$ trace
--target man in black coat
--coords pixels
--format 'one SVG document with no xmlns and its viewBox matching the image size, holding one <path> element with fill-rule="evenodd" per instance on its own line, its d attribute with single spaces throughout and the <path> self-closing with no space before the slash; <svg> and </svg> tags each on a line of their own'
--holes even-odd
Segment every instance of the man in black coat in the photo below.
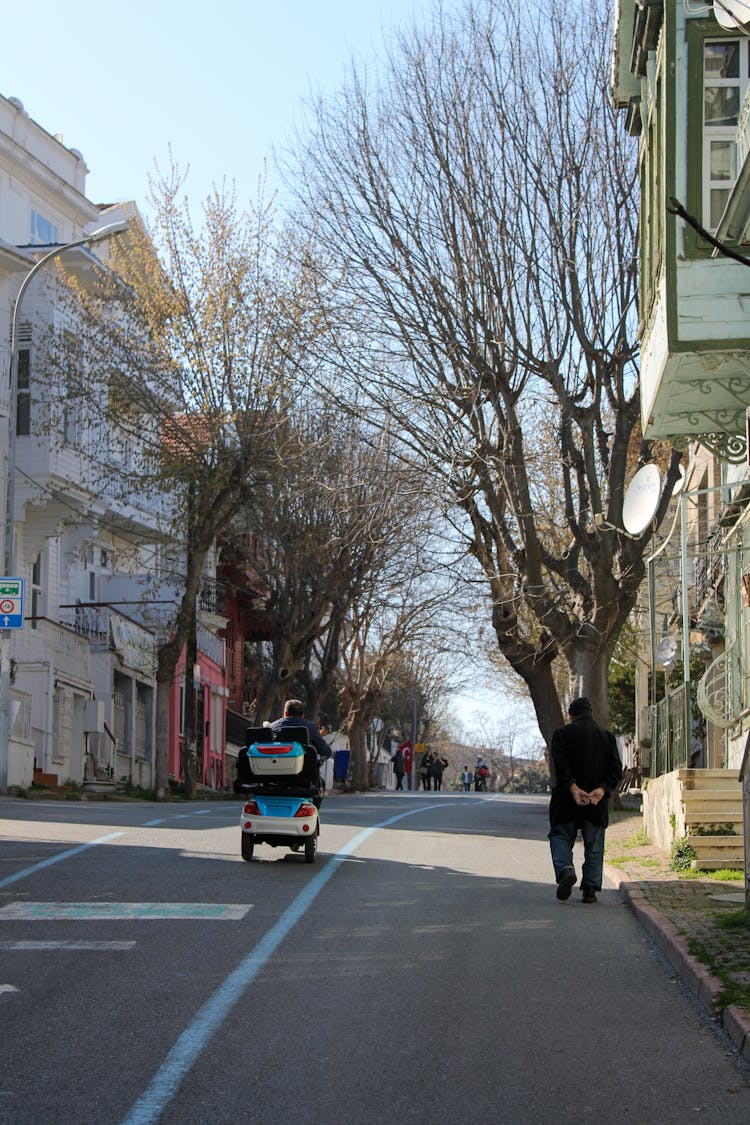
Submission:
<svg viewBox="0 0 750 1125">
<path fill-rule="evenodd" d="M 333 753 L 332 748 L 322 736 L 316 723 L 305 717 L 305 708 L 302 700 L 290 699 L 285 702 L 283 717 L 274 721 L 269 725 L 274 734 L 290 727 L 305 727 L 309 735 L 309 740 L 321 759 L 329 759 Z"/>
<path fill-rule="evenodd" d="M 286 729 L 303 726 L 308 732 L 308 742 L 313 747 L 318 759 L 327 759 L 333 756 L 333 750 L 321 734 L 316 723 L 305 717 L 305 707 L 302 701 L 295 699 L 290 699 L 285 702 L 283 717 L 272 722 L 269 728 L 276 734 L 282 733 Z M 312 763 L 318 788 L 318 795 L 313 797 L 313 802 L 318 809 L 321 807 L 325 785 L 319 772 L 317 760 L 313 756 L 314 760 Z"/>
<path fill-rule="evenodd" d="M 554 732 L 551 745 L 551 754 L 555 780 L 550 803 L 550 830 L 548 835 L 557 883 L 557 899 L 567 900 L 577 879 L 573 861 L 573 848 L 579 829 L 583 835 L 584 859 L 581 884 L 583 903 L 596 902 L 596 893 L 601 889 L 605 834 L 608 818 L 609 796 L 621 779 L 622 767 L 614 735 L 594 722 L 590 700 L 582 696 L 572 701 L 568 709 L 570 723 Z"/>
</svg>

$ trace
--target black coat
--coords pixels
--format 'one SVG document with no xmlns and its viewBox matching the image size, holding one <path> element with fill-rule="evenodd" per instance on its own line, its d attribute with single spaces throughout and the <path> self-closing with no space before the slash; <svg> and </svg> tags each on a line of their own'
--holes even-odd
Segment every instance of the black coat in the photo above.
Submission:
<svg viewBox="0 0 750 1125">
<path fill-rule="evenodd" d="M 621 780 L 622 766 L 614 735 L 597 724 L 590 715 L 575 717 L 568 725 L 555 731 L 552 738 L 551 753 L 555 782 L 551 797 L 549 814 L 551 825 L 564 821 L 574 820 L 579 824 L 585 820 L 605 827 L 608 823 L 609 796 Z M 573 782 L 584 791 L 589 792 L 600 787 L 605 790 L 605 797 L 596 805 L 578 806 L 569 790 Z"/>
<path fill-rule="evenodd" d="M 321 735 L 316 724 L 305 717 L 287 716 L 270 723 L 270 729 L 275 733 L 290 727 L 305 727 L 309 733 L 309 740 L 320 758 L 327 759 L 331 757 L 333 752 L 330 746 Z"/>
</svg>

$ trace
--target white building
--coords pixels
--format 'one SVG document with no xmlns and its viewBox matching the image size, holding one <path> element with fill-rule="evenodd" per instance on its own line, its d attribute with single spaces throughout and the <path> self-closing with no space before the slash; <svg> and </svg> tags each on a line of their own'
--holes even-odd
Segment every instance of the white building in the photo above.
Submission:
<svg viewBox="0 0 750 1125">
<path fill-rule="evenodd" d="M 112 575 L 125 574 L 134 580 L 152 567 L 159 522 L 159 497 L 134 496 L 126 500 L 101 488 L 95 468 L 104 455 L 127 471 L 134 443 L 65 397 L 65 387 L 51 387 L 39 365 L 40 345 L 46 331 L 65 327 L 71 301 L 60 284 L 52 261 L 27 288 L 17 315 L 18 390 L 16 408 L 13 575 L 25 578 L 25 624 L 10 634 L 13 678 L 6 785 L 30 785 L 35 771 L 78 783 L 122 778 L 145 788 L 153 783 L 156 648 L 154 631 L 138 624 L 126 605 L 108 603 L 105 589 Z M 0 97 L 0 485 L 0 499 L 6 512 L 10 415 L 9 389 L 11 317 L 19 288 L 44 247 L 73 241 L 121 216 L 118 209 L 102 209 L 85 196 L 86 165 L 82 156 L 30 119 L 19 100 Z M 98 261 L 91 250 L 83 247 L 64 252 L 65 265 L 85 284 Z M 106 242 L 95 246 L 99 258 L 106 256 Z M 76 348 L 74 362 L 87 362 Z"/>
</svg>

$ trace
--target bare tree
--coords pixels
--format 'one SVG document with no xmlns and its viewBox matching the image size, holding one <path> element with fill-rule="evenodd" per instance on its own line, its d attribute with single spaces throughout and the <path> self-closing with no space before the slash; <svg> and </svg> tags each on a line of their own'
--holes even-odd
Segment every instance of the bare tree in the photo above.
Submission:
<svg viewBox="0 0 750 1125">
<path fill-rule="evenodd" d="M 284 460 L 289 434 L 287 418 L 300 389 L 303 354 L 317 322 L 307 298 L 320 299 L 303 253 L 290 254 L 290 234 L 277 228 L 273 214 L 261 200 L 247 211 L 239 208 L 232 192 L 216 190 L 205 202 L 197 223 L 183 194 L 183 176 L 175 169 L 152 186 L 155 219 L 148 230 L 135 221 L 111 261 L 115 271 L 102 275 L 98 287 L 72 286 L 78 298 L 77 335 L 88 360 L 77 385 L 66 336 L 49 353 L 68 401 L 81 400 L 102 441 L 98 470 L 112 488 L 120 487 L 125 495 L 158 494 L 164 498 L 164 541 L 182 545 L 173 574 L 163 573 L 158 578 L 178 594 L 177 618 L 163 623 L 157 673 L 156 793 L 163 798 L 168 788 L 167 733 L 168 698 L 179 657 L 195 631 L 196 596 L 209 552 L 240 506 L 261 501 L 267 479 Z M 125 465 L 111 454 L 114 442 L 139 452 Z M 187 790 L 194 785 L 195 743 L 185 758 Z"/>
<path fill-rule="evenodd" d="M 345 628 L 342 644 L 342 662 L 340 698 L 345 716 L 352 759 L 352 779 L 354 788 L 364 790 L 370 785 L 365 735 L 374 718 L 382 718 L 379 713 L 388 682 L 398 671 L 404 658 L 434 643 L 445 591 L 428 589 L 420 555 L 410 557 L 393 558 L 391 565 L 378 576 L 378 581 L 353 603 Z"/>
<path fill-rule="evenodd" d="M 267 719 L 279 710 L 284 697 L 301 685 L 309 713 L 316 713 L 319 699 L 340 673 L 343 632 L 351 636 L 352 608 L 376 596 L 375 591 L 403 554 L 421 559 L 425 550 L 420 544 L 426 502 L 422 470 L 393 455 L 391 440 L 351 416 L 334 410 L 321 398 L 297 405 L 294 426 L 300 446 L 285 469 L 270 477 L 255 564 L 260 582 L 267 592 L 264 613 L 271 638 L 272 664 L 261 686 L 257 719 Z"/>
<path fill-rule="evenodd" d="M 630 445 L 639 420 L 636 325 L 637 185 L 634 145 L 620 130 L 608 98 L 609 30 L 605 0 L 523 9 L 509 0 L 484 0 L 450 17 L 439 9 L 432 30 L 397 34 L 376 82 L 356 67 L 340 97 L 318 102 L 310 140 L 300 142 L 297 182 L 310 233 L 340 273 L 337 336 L 342 391 L 350 382 L 369 397 L 372 410 L 428 468 L 464 547 L 484 573 L 498 649 L 528 689 L 544 739 L 562 722 L 563 707 L 554 672 L 555 659 L 565 659 L 569 691 L 589 694 L 599 717 L 607 719 L 607 665 L 644 573 L 643 557 L 651 529 L 634 539 L 619 531 Z M 657 521 L 663 519 L 680 456 L 672 455 Z M 554 494 L 543 486 L 552 477 Z"/>
</svg>

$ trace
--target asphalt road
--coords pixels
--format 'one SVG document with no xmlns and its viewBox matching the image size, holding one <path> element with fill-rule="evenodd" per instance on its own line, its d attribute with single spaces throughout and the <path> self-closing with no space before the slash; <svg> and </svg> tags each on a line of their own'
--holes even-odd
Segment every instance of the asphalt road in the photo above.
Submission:
<svg viewBox="0 0 750 1125">
<path fill-rule="evenodd" d="M 545 799 L 421 793 L 330 797 L 325 803 L 318 861 L 312 866 L 287 851 L 260 845 L 251 864 L 240 859 L 238 803 L 147 804 L 0 801 L 0 1122 L 12 1124 L 129 1125 L 146 1122 L 275 1125 L 476 1125 L 564 1125 L 586 1121 L 664 1125 L 693 1120 L 725 1124 L 750 1122 L 750 1070 L 715 1024 L 704 1016 L 613 889 L 592 906 L 555 900 L 546 837 Z"/>
</svg>

